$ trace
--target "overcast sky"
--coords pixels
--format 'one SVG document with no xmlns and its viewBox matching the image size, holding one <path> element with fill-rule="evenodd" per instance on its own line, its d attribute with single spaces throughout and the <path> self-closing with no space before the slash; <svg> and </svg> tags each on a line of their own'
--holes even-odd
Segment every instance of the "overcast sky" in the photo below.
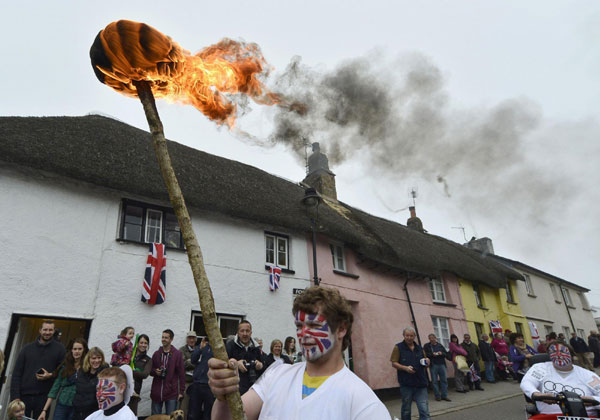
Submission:
<svg viewBox="0 0 600 420">
<path fill-rule="evenodd" d="M 313 136 L 327 147 L 341 147 L 344 158 L 332 163 L 339 199 L 371 213 L 406 224 L 409 205 L 409 190 L 418 188 L 417 212 L 429 232 L 461 243 L 472 236 L 493 238 L 496 253 L 525 263 L 591 289 L 589 302 L 600 307 L 600 224 L 599 220 L 600 144 L 600 3 L 591 1 L 337 1 L 285 1 L 168 2 L 124 1 L 14 2 L 3 4 L 0 79 L 0 115 L 46 116 L 103 113 L 147 131 L 140 102 L 115 93 L 97 81 L 89 63 L 89 49 L 98 31 L 114 20 L 125 19 L 147 22 L 193 53 L 226 37 L 258 43 L 274 70 L 267 82 L 273 87 L 292 59 L 301 60 L 303 71 L 321 81 L 333 80 L 350 69 L 360 69 L 349 79 L 362 88 L 369 82 L 374 88 L 363 90 L 385 117 L 372 116 L 364 122 L 360 108 L 353 109 L 366 135 L 338 127 L 324 128 Z M 218 127 L 193 108 L 159 102 L 159 109 L 168 138 L 211 153 L 237 160 L 296 182 L 304 178 L 303 161 L 284 145 L 263 148 Z M 270 139 L 277 110 L 255 105 L 239 122 L 240 127 L 260 139 Z"/>
</svg>

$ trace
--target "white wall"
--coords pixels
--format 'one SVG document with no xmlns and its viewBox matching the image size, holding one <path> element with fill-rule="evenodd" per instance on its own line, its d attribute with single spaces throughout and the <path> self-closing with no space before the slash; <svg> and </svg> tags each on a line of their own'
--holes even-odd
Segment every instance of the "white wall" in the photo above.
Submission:
<svg viewBox="0 0 600 420">
<path fill-rule="evenodd" d="M 520 304 L 523 314 L 530 320 L 536 322 L 541 339 L 545 336 L 546 332 L 545 325 L 550 325 L 556 333 L 563 332 L 563 326 L 573 330 L 560 290 L 559 284 L 551 279 L 527 271 L 519 270 L 524 274 L 529 275 L 535 296 L 528 295 L 526 288 L 525 282 L 516 282 Z M 584 310 L 576 289 L 566 286 L 569 291 L 574 308 L 568 308 L 576 329 L 584 329 L 586 338 L 589 334 L 590 330 L 596 329 L 592 311 L 588 310 Z M 550 287 L 550 283 L 554 284 L 557 292 L 560 298 L 560 302 L 556 301 L 553 295 Z"/>
<path fill-rule="evenodd" d="M 167 298 L 164 304 L 152 307 L 140 301 L 142 283 L 148 249 L 147 245 L 116 242 L 120 212 L 120 199 L 126 197 L 148 202 L 152 200 L 120 193 L 44 173 L 4 166 L 0 170 L 0 221 L 0 251 L 3 258 L 3 290 L 0 294 L 0 345 L 5 349 L 11 313 L 18 313 L 93 319 L 89 341 L 90 346 L 100 346 L 110 358 L 110 345 L 123 327 L 130 324 L 150 337 L 152 352 L 159 347 L 161 331 L 170 327 L 175 333 L 174 345 L 183 346 L 185 332 L 190 329 L 191 310 L 201 310 L 186 253 L 174 250 L 167 250 Z M 217 312 L 241 315 L 252 321 L 255 336 L 263 337 L 267 352 L 271 340 L 295 334 L 291 309 L 293 288 L 306 288 L 309 284 L 307 248 L 304 236 L 271 227 L 201 213 L 191 209 L 193 225 L 203 252 L 207 272 L 215 299 Z M 273 293 L 268 289 L 268 273 L 265 269 L 264 230 L 278 231 L 290 236 L 290 262 L 295 274 L 282 274 L 281 289 Z M 3 394 L 10 388 L 5 384 Z M 150 381 L 145 382 L 146 392 Z"/>
</svg>

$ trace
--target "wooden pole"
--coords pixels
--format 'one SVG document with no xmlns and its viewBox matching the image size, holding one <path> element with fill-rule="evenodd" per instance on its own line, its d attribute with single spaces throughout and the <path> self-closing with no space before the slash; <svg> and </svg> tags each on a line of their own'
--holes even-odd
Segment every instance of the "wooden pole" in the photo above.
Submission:
<svg viewBox="0 0 600 420">
<path fill-rule="evenodd" d="M 162 123 L 159 116 L 150 84 L 145 81 L 132 81 L 137 89 L 139 98 L 142 103 L 152 136 L 154 148 L 162 176 L 167 188 L 171 203 L 179 223 L 198 294 L 204 324 L 215 356 L 220 359 L 227 362 L 228 357 L 218 324 L 214 304 L 214 300 L 208 279 L 205 270 L 201 250 L 192 226 L 190 217 L 177 179 L 173 169 L 164 134 Z M 245 420 L 246 418 L 239 392 L 227 395 L 227 402 L 234 420 Z"/>
</svg>

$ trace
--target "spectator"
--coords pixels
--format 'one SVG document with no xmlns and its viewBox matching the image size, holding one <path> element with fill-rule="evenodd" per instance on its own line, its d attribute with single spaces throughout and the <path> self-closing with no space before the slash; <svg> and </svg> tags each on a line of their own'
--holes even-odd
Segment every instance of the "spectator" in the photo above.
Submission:
<svg viewBox="0 0 600 420">
<path fill-rule="evenodd" d="M 544 340 L 540 340 L 536 350 L 538 354 L 541 353 L 546 353 L 547 349 L 547 347 L 546 343 L 548 343 L 548 335 L 546 335 L 546 339 Z"/>
<path fill-rule="evenodd" d="M 563 333 L 559 333 L 557 337 L 557 341 L 561 342 L 560 343 L 564 344 L 566 343 L 566 339 Z"/>
<path fill-rule="evenodd" d="M 294 337 L 288 336 L 285 340 L 283 349 L 282 354 L 288 357 L 292 363 L 301 362 L 302 360 L 302 353 L 297 351 L 296 346 L 296 341 Z"/>
<path fill-rule="evenodd" d="M 238 366 L 240 378 L 239 390 L 242 395 L 247 392 L 254 383 L 264 368 L 260 350 L 252 338 L 252 327 L 249 321 L 243 320 L 238 325 L 237 334 L 234 340 L 227 343 L 226 349 L 230 358 L 236 359 Z"/>
<path fill-rule="evenodd" d="M 285 419 L 301 417 L 305 419 L 317 419 L 390 420 L 389 413 L 370 388 L 345 366 L 342 353 L 349 345 L 353 319 L 350 305 L 337 290 L 313 285 L 295 298 L 292 311 L 295 317 L 298 339 L 306 361 L 292 365 L 282 364 L 268 369 L 259 381 L 241 397 L 248 420 L 265 419 Z M 239 379 L 234 369 L 235 363 L 227 363 L 212 357 L 209 361 L 209 373 L 211 390 L 218 399 L 213 406 L 212 418 L 216 420 L 227 418 L 231 415 L 224 400 L 226 395 L 237 390 Z"/>
<path fill-rule="evenodd" d="M 583 367 L 593 371 L 593 367 L 586 355 L 590 350 L 586 342 L 582 338 L 577 336 L 575 332 L 571 333 L 571 337 L 572 336 L 569 342 L 574 351 L 576 356 Z"/>
<path fill-rule="evenodd" d="M 460 355 L 464 357 L 466 361 L 467 352 L 459 344 L 458 337 L 454 334 L 450 335 L 450 340 L 449 348 L 452 359 L 454 369 L 455 377 L 455 381 L 456 391 L 460 393 L 465 393 L 469 391 L 464 387 L 465 374 L 458 366 L 456 361 L 456 357 Z"/>
<path fill-rule="evenodd" d="M 509 349 L 511 344 L 512 344 L 510 341 L 510 336 L 512 333 L 513 332 L 509 329 L 505 329 L 504 336 L 503 334 L 503 339 L 507 345 L 507 346 Z"/>
<path fill-rule="evenodd" d="M 12 401 L 8 404 L 6 415 L 7 420 L 34 420 L 25 416 L 26 407 L 22 400 L 17 399 Z"/>
<path fill-rule="evenodd" d="M 63 361 L 65 357 L 66 350 L 60 342 L 53 339 L 55 331 L 54 320 L 43 320 L 39 332 L 39 337 L 33 342 L 23 347 L 18 356 L 12 375 L 10 394 L 10 400 L 20 399 L 25 405 L 25 415 L 37 419 L 40 415 L 54 381 L 54 372 Z"/>
<path fill-rule="evenodd" d="M 135 331 L 134 328 L 129 326 L 124 328 L 120 333 L 116 341 L 112 343 L 112 349 L 114 353 L 111 359 L 111 365 L 117 367 L 123 365 L 127 365 L 131 363 L 131 361 L 133 350 L 133 343 L 132 341 L 135 335 Z"/>
<path fill-rule="evenodd" d="M 479 348 L 476 344 L 471 341 L 470 334 L 464 334 L 464 341 L 460 344 L 467 353 L 466 360 L 467 358 L 467 363 L 471 371 L 467 376 L 470 390 L 474 387 L 477 390 L 483 391 L 484 390 L 481 386 L 481 381 L 480 364 L 481 356 Z M 473 370 L 475 371 L 473 374 Z"/>
<path fill-rule="evenodd" d="M 408 327 L 403 330 L 403 341 L 395 344 L 391 357 L 392 366 L 396 369 L 402 398 L 401 416 L 402 420 L 411 420 L 411 404 L 415 400 L 419 414 L 419 420 L 429 420 L 430 416 L 428 408 L 427 389 L 428 382 L 426 370 L 426 366 L 430 365 L 430 360 L 426 358 L 423 350 L 419 344 L 415 343 L 416 331 L 412 328 Z"/>
<path fill-rule="evenodd" d="M 489 336 L 486 334 L 482 334 L 481 339 L 479 343 L 479 348 L 482 359 L 484 363 L 486 380 L 489 383 L 495 383 L 494 368 L 497 360 L 496 357 L 495 352 L 488 341 L 489 341 Z"/>
<path fill-rule="evenodd" d="M 174 335 L 172 330 L 168 329 L 163 331 L 161 339 L 162 347 L 155 352 L 152 357 L 152 369 L 150 374 L 153 378 L 151 392 L 152 407 L 151 408 L 152 415 L 161 414 L 164 406 L 165 410 L 165 414 L 170 415 L 177 407 L 177 401 L 183 399 L 185 388 L 185 374 L 183 357 L 180 351 L 171 345 Z"/>
<path fill-rule="evenodd" d="M 449 354 L 448 353 L 442 344 L 437 341 L 437 337 L 433 333 L 428 335 L 429 342 L 424 345 L 424 350 L 427 357 L 431 360 L 430 371 L 436 401 L 444 400 L 447 401 L 451 401 L 448 397 L 448 390 L 446 364 L 445 361 Z"/>
<path fill-rule="evenodd" d="M 96 397 L 96 388 L 98 380 L 98 374 L 108 366 L 105 361 L 104 353 L 97 347 L 92 347 L 85 356 L 82 367 L 77 371 L 76 390 L 73 400 L 73 410 L 74 408 L 73 420 L 84 420 L 92 413 L 98 410 L 98 403 Z"/>
<path fill-rule="evenodd" d="M 134 357 L 132 361 L 133 367 L 134 392 L 128 405 L 134 414 L 137 415 L 138 404 L 141 399 L 140 396 L 143 380 L 149 376 L 152 368 L 152 361 L 147 353 L 149 346 L 149 338 L 145 333 L 138 336 L 137 348 Z"/>
<path fill-rule="evenodd" d="M 208 382 L 208 362 L 213 356 L 213 352 L 208 340 L 205 336 L 202 341 L 192 354 L 191 360 L 195 365 L 193 380 L 193 384 L 191 388 L 190 403 L 190 412 L 189 417 L 194 420 L 211 420 L 212 407 L 214 403 L 214 397 L 210 389 Z"/>
<path fill-rule="evenodd" d="M 282 353 L 283 344 L 280 340 L 276 339 L 272 341 L 270 348 L 270 353 L 265 359 L 265 370 L 271 365 L 277 361 L 281 360 L 280 364 L 281 363 L 293 364 L 289 357 Z"/>
<path fill-rule="evenodd" d="M 590 350 L 594 353 L 593 366 L 596 369 L 600 364 L 600 341 L 598 337 L 598 333 L 592 329 L 588 338 L 588 343 Z"/>
<path fill-rule="evenodd" d="M 529 368 L 529 358 L 536 354 L 535 350 L 530 346 L 525 344 L 523 335 L 520 333 L 513 333 L 510 338 L 512 343 L 510 350 L 511 360 L 513 364 L 513 369 L 517 375 L 517 379 L 519 383 Z"/>
<path fill-rule="evenodd" d="M 131 372 L 129 365 L 123 365 L 120 367 L 113 367 L 105 369 L 98 374 L 97 399 L 97 410 L 90 415 L 87 420 L 104 420 L 110 418 L 110 420 L 137 420 L 136 416 L 127 405 L 130 395 L 130 391 L 133 387 L 129 387 L 132 377 L 125 372 Z"/>
<path fill-rule="evenodd" d="M 193 376 L 195 365 L 191 361 L 191 353 L 195 350 L 197 341 L 197 336 L 195 331 L 189 331 L 186 335 L 186 344 L 179 348 L 179 351 L 183 354 L 185 373 L 185 389 L 183 403 L 181 408 L 184 412 L 185 416 L 188 416 L 189 411 L 189 407 L 190 393 L 189 388 L 193 382 Z"/>
<path fill-rule="evenodd" d="M 76 390 L 77 371 L 81 366 L 83 361 L 88 351 L 87 341 L 81 337 L 76 339 L 71 340 L 67 347 L 67 353 L 63 362 L 58 368 L 57 377 L 48 395 L 48 398 L 38 419 L 39 420 L 45 420 L 54 399 L 58 398 L 53 416 L 53 420 L 72 420 L 74 410 L 73 407 L 73 400 Z"/>
</svg>

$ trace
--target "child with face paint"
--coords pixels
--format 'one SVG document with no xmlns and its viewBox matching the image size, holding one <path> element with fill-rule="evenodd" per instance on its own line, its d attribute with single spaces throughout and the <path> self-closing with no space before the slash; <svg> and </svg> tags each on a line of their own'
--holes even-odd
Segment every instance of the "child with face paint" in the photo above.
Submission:
<svg viewBox="0 0 600 420">
<path fill-rule="evenodd" d="M 128 376 L 122 368 L 112 367 L 104 370 L 98 374 L 98 383 L 96 389 L 96 398 L 98 402 L 99 410 L 88 416 L 86 420 L 101 420 L 109 418 L 112 420 L 137 420 L 136 416 L 126 404 L 129 398 L 128 391 Z"/>
<path fill-rule="evenodd" d="M 368 386 L 345 366 L 342 353 L 349 345 L 353 317 L 350 305 L 337 290 L 314 286 L 307 289 L 294 300 L 292 311 L 296 328 L 298 343 L 306 361 L 292 364 L 275 364 L 266 370 L 256 383 L 242 397 L 247 420 L 266 419 L 286 419 L 293 420 L 326 418 L 330 420 L 390 420 L 389 412 Z M 230 414 L 224 397 L 238 388 L 239 378 L 235 369 L 237 365 L 233 359 L 228 364 L 214 358 L 209 360 L 209 385 L 217 400 L 213 406 L 212 420 L 230 419 Z"/>
<path fill-rule="evenodd" d="M 542 396 L 547 395 L 552 396 L 564 390 L 574 392 L 583 397 L 600 401 L 600 394 L 600 378 L 594 373 L 586 369 L 573 365 L 571 354 L 568 347 L 557 341 L 548 344 L 548 351 L 551 361 L 533 365 L 527 372 L 521 382 L 521 388 L 528 397 L 536 395 Z M 543 402 L 536 402 L 537 407 L 541 414 L 562 414 L 559 406 L 555 404 L 547 404 Z M 588 408 L 588 412 L 595 412 L 595 409 Z"/>
</svg>

